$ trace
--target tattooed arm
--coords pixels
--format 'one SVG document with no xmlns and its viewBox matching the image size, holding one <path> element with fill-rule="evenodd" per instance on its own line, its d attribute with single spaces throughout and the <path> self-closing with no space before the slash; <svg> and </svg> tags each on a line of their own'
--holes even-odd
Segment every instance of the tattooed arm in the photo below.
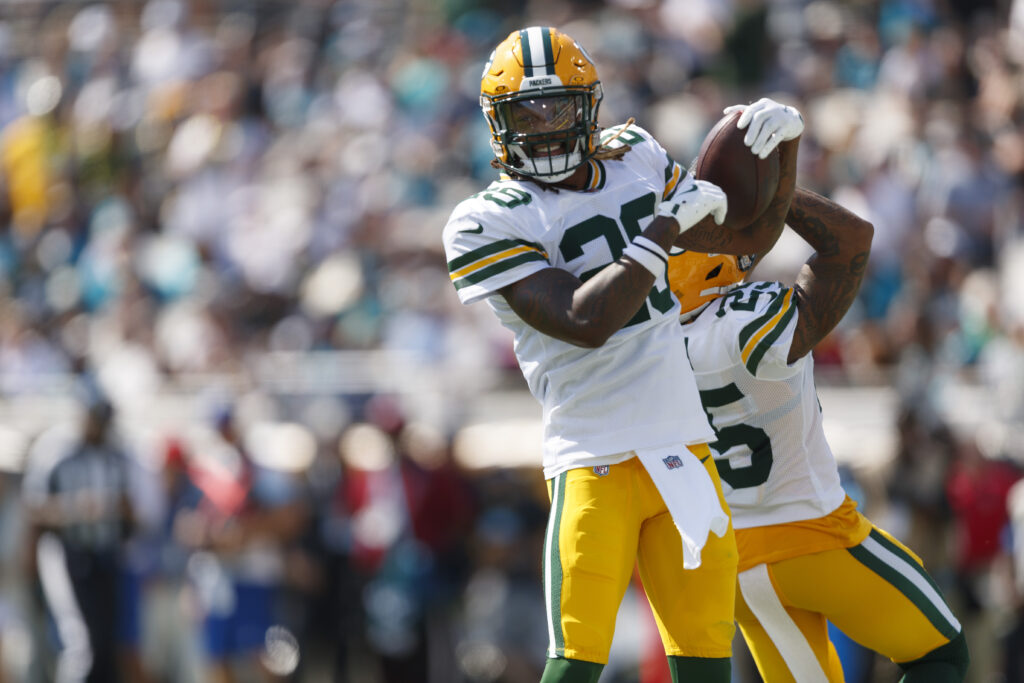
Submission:
<svg viewBox="0 0 1024 683">
<path fill-rule="evenodd" d="M 775 197 L 762 215 L 749 226 L 741 230 L 730 230 L 717 225 L 709 217 L 680 234 L 673 246 L 703 253 L 748 254 L 764 254 L 775 244 L 785 225 L 785 221 L 796 186 L 799 137 L 779 144 L 779 181 Z"/>
<path fill-rule="evenodd" d="M 584 282 L 569 272 L 558 268 L 546 268 L 499 290 L 511 308 L 522 320 L 545 334 L 582 347 L 597 348 L 627 323 L 643 304 L 655 282 L 655 276 L 643 266 L 626 255 L 605 267 Z M 679 224 L 673 218 L 653 222 L 643 232 L 644 236 L 655 242 L 667 252 L 679 231 Z"/>
<path fill-rule="evenodd" d="M 788 225 L 815 249 L 798 276 L 795 292 L 799 315 L 788 359 L 790 363 L 805 355 L 838 324 L 852 303 L 860 286 L 868 259 L 873 233 L 873 226 L 837 204 L 808 190 L 798 188 L 794 197 L 787 218 Z"/>
</svg>

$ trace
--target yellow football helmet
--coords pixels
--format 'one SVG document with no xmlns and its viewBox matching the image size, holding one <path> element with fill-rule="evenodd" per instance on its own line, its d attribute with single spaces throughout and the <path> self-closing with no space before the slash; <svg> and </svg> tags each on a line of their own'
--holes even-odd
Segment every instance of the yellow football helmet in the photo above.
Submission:
<svg viewBox="0 0 1024 683">
<path fill-rule="evenodd" d="M 681 315 L 693 317 L 709 303 L 739 285 L 745 280 L 755 261 L 755 257 L 751 255 L 706 254 L 687 250 L 672 249 L 669 258 L 667 275 L 671 289 L 681 303 Z"/>
<path fill-rule="evenodd" d="M 550 27 L 531 27 L 512 32 L 492 53 L 482 74 L 480 104 L 491 131 L 491 144 L 498 164 L 511 173 L 548 182 L 557 182 L 568 177 L 591 157 L 599 147 L 598 109 L 604 94 L 593 61 L 583 48 L 568 35 Z"/>
</svg>

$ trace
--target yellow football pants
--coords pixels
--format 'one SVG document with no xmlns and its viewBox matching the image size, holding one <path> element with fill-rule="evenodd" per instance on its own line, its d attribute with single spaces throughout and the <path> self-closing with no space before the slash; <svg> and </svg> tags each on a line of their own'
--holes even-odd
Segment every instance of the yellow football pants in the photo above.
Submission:
<svg viewBox="0 0 1024 683">
<path fill-rule="evenodd" d="M 819 552 L 769 564 L 761 564 L 739 574 L 735 615 L 763 679 L 770 683 L 797 681 L 801 683 L 842 682 L 843 676 L 838 657 L 828 638 L 826 619 L 855 641 L 898 662 L 910 662 L 957 637 L 961 627 L 917 557 L 909 549 L 875 526 L 867 538 L 855 547 Z"/>
<path fill-rule="evenodd" d="M 548 618 L 549 641 L 548 656 L 607 664 L 618 609 L 637 563 L 667 655 L 717 658 L 730 657 L 734 625 L 734 610 L 737 552 L 732 526 L 722 538 L 711 533 L 701 555 L 701 567 L 684 571 L 681 538 L 662 498 L 637 457 L 606 468 L 582 468 L 570 470 L 547 481 L 551 505 L 544 551 L 544 579 Z M 707 457 L 704 463 L 715 484 L 723 510 L 728 511 L 713 458 Z M 699 460 L 711 454 L 706 445 L 689 447 Z"/>
</svg>

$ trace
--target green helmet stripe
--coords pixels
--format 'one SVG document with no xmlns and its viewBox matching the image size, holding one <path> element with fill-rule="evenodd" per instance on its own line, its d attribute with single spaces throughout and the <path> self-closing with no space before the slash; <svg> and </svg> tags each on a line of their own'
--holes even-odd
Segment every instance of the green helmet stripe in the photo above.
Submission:
<svg viewBox="0 0 1024 683">
<path fill-rule="evenodd" d="M 553 38 L 550 28 L 545 27 L 541 29 L 545 69 L 547 75 L 555 75 L 554 67 Z"/>
<path fill-rule="evenodd" d="M 521 41 L 524 72 L 525 77 L 532 77 L 534 74 L 534 69 L 532 55 L 532 51 L 530 43 L 530 29 L 524 29 L 519 32 Z"/>
</svg>

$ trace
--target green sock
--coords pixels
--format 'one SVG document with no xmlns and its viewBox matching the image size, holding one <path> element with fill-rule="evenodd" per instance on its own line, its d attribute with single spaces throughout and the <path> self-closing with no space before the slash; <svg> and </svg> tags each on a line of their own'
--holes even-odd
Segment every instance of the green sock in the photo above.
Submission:
<svg viewBox="0 0 1024 683">
<path fill-rule="evenodd" d="M 730 683 L 731 677 L 731 658 L 712 658 L 669 656 L 668 661 L 673 683 Z"/>
<path fill-rule="evenodd" d="M 604 665 L 587 661 L 559 658 L 547 660 L 540 683 L 597 683 Z"/>
<path fill-rule="evenodd" d="M 962 631 L 958 636 L 945 645 L 935 649 L 918 659 L 908 662 L 897 663 L 905 673 L 899 683 L 960 683 L 964 679 L 969 663 L 969 655 L 964 636 Z"/>
</svg>

